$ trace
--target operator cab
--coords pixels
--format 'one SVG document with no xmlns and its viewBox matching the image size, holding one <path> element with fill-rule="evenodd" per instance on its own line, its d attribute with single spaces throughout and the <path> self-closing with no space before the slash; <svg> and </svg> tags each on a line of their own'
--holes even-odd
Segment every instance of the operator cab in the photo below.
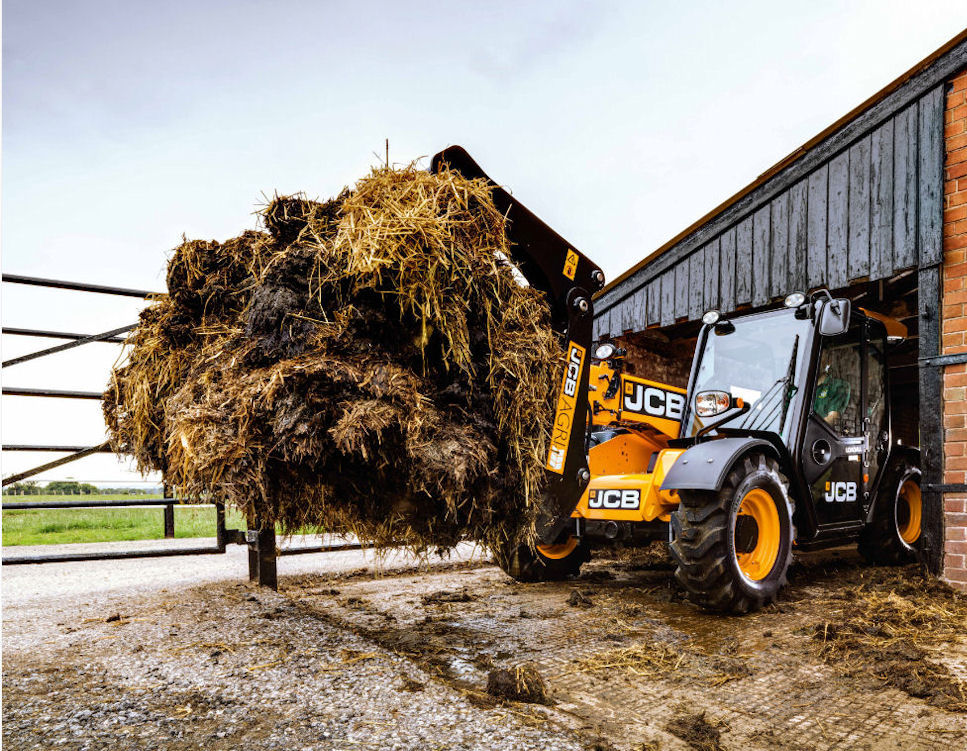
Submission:
<svg viewBox="0 0 967 751">
<path fill-rule="evenodd" d="M 790 295 L 784 308 L 727 319 L 714 311 L 706 314 L 698 342 L 678 445 L 688 446 L 722 436 L 752 436 L 765 439 L 791 461 L 783 462 L 792 472 L 790 491 L 797 501 L 801 538 L 848 530 L 863 525 L 882 477 L 891 444 L 888 373 L 885 360 L 888 342 L 900 340 L 907 334 L 902 324 L 864 310 L 851 308 L 849 299 L 834 299 L 824 289 L 808 298 L 800 293 Z"/>
</svg>

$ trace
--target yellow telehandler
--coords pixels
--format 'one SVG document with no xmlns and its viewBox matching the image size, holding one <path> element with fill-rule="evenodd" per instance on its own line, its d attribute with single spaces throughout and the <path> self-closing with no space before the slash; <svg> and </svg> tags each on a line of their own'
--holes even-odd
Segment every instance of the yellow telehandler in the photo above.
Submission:
<svg viewBox="0 0 967 751">
<path fill-rule="evenodd" d="M 880 564 L 900 563 L 915 555 L 921 531 L 920 451 L 893 438 L 887 361 L 891 347 L 907 335 L 904 325 L 819 289 L 809 294 L 793 291 L 775 308 L 731 316 L 712 309 L 703 316 L 686 390 L 624 373 L 622 349 L 609 340 L 592 347 L 593 294 L 605 285 L 602 271 L 492 180 L 494 201 L 506 214 L 514 259 L 529 284 L 545 293 L 567 354 L 546 466 L 548 481 L 538 526 L 539 544 L 492 551 L 501 568 L 520 582 L 559 579 L 577 574 L 594 545 L 667 539 L 678 579 L 698 604 L 714 610 L 744 614 L 772 601 L 784 583 L 793 552 L 854 543 L 868 560 Z M 432 171 L 446 165 L 469 177 L 489 178 L 464 149 L 456 145 L 433 157 Z"/>
</svg>

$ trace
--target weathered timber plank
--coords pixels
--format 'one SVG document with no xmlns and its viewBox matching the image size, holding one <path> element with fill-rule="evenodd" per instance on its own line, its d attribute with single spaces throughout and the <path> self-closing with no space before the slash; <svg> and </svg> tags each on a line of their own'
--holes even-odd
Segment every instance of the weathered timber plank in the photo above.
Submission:
<svg viewBox="0 0 967 751">
<path fill-rule="evenodd" d="M 788 210 L 790 195 L 786 192 L 773 200 L 770 207 L 771 229 L 771 266 L 769 290 L 770 299 L 785 296 L 790 291 L 788 287 L 788 273 L 790 248 L 789 243 L 789 214 Z"/>
<path fill-rule="evenodd" d="M 662 313 L 661 278 L 660 277 L 651 281 L 647 286 L 647 325 L 653 325 L 661 323 Z"/>
<path fill-rule="evenodd" d="M 688 314 L 688 308 L 689 292 L 688 288 L 689 280 L 689 262 L 687 257 L 675 267 L 675 291 L 674 314 L 676 319 L 687 318 Z"/>
<path fill-rule="evenodd" d="M 790 162 L 787 166 L 770 179 L 757 186 L 696 229 L 641 270 L 610 289 L 599 298 L 601 308 L 613 305 L 647 282 L 658 277 L 684 257 L 713 238 L 722 234 L 741 219 L 800 180 L 808 177 L 828 160 L 897 112 L 901 111 L 967 65 L 967 41 L 954 47 L 919 71 L 901 85 Z"/>
<path fill-rule="evenodd" d="M 770 232 L 771 228 L 770 211 L 770 206 L 766 205 L 758 210 L 753 216 L 752 289 L 752 305 L 759 306 L 766 304 L 769 300 L 771 259 L 770 254 Z"/>
<path fill-rule="evenodd" d="M 753 216 L 748 216 L 736 226 L 735 297 L 736 307 L 752 302 L 752 282 L 753 268 L 752 264 L 753 228 Z"/>
<path fill-rule="evenodd" d="M 703 313 L 704 293 L 705 256 L 704 249 L 700 248 L 689 257 L 689 287 L 688 316 L 690 320 L 698 320 Z"/>
<path fill-rule="evenodd" d="M 705 245 L 704 251 L 705 259 L 703 301 L 703 310 L 717 309 L 720 307 L 719 288 L 720 264 L 720 238 L 716 238 Z"/>
<path fill-rule="evenodd" d="M 831 160 L 829 167 L 827 250 L 827 284 L 831 289 L 845 286 L 847 279 L 847 258 L 849 179 L 849 152 L 844 152 Z"/>
<path fill-rule="evenodd" d="M 661 276 L 661 325 L 666 326 L 675 322 L 675 269 L 670 269 Z"/>
<path fill-rule="evenodd" d="M 870 177 L 871 137 L 867 136 L 854 143 L 849 150 L 848 246 L 847 251 L 847 281 L 868 277 L 870 264 Z"/>
<path fill-rule="evenodd" d="M 736 277 L 736 257 L 737 231 L 734 227 L 726 231 L 720 239 L 720 304 L 723 312 L 730 312 L 736 309 L 736 295 L 735 291 Z"/>
<path fill-rule="evenodd" d="M 917 261 L 917 223 L 918 117 L 918 107 L 915 103 L 895 116 L 894 149 L 894 242 L 894 272 L 913 267 Z"/>
<path fill-rule="evenodd" d="M 944 103 L 943 86 L 938 86 L 919 101 L 919 179 L 918 226 L 919 264 L 921 268 L 942 262 L 942 210 L 944 150 L 943 133 L 943 109 Z"/>
<path fill-rule="evenodd" d="M 893 168 L 894 122 L 891 118 L 872 134 L 871 152 L 870 278 L 874 280 L 886 277 L 893 273 L 893 222 L 894 218 L 893 205 Z"/>
<path fill-rule="evenodd" d="M 789 291 L 798 290 L 805 291 L 808 286 L 807 280 L 808 236 L 807 228 L 808 198 L 808 180 L 801 180 L 790 188 L 789 195 L 789 255 L 788 262 L 787 287 Z"/>
<path fill-rule="evenodd" d="M 808 288 L 823 286 L 826 282 L 827 262 L 828 178 L 828 166 L 824 165 L 808 177 L 808 226 L 807 230 L 808 244 Z"/>
</svg>

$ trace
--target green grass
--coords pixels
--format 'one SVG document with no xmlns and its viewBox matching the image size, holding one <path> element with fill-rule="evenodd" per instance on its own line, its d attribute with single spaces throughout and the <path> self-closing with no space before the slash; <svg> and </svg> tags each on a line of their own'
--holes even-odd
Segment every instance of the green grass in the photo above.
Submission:
<svg viewBox="0 0 967 751">
<path fill-rule="evenodd" d="M 8 510 L 2 513 L 2 546 L 160 539 L 164 538 L 163 507 L 145 508 Z M 215 512 L 213 507 L 175 507 L 175 537 L 215 537 Z M 4 501 L 42 501 L 101 500 L 133 498 L 129 495 L 106 496 L 102 495 L 85 496 L 28 496 L 20 497 L 4 496 Z M 237 511 L 227 510 L 226 523 L 229 528 L 245 528 L 244 520 Z"/>
<path fill-rule="evenodd" d="M 130 493 L 128 494 L 102 494 L 80 495 L 3 495 L 3 502 L 54 502 L 115 500 L 145 498 L 157 498 L 162 497 L 160 493 L 149 494 L 143 493 Z"/>
</svg>

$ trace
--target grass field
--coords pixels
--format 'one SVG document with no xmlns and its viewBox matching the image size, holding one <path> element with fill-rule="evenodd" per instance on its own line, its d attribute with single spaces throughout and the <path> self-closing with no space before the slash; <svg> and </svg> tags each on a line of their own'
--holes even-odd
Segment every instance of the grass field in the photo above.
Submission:
<svg viewBox="0 0 967 751">
<path fill-rule="evenodd" d="M 2 545 L 7 546 L 88 542 L 121 541 L 164 538 L 163 507 L 150 508 L 5 510 L 2 515 Z M 175 506 L 175 537 L 215 537 L 215 513 L 213 507 L 181 507 Z M 4 496 L 4 501 L 61 501 L 129 499 L 138 497 L 130 495 L 39 496 Z M 244 528 L 244 521 L 239 513 L 229 509 L 226 513 L 227 527 Z"/>
</svg>

